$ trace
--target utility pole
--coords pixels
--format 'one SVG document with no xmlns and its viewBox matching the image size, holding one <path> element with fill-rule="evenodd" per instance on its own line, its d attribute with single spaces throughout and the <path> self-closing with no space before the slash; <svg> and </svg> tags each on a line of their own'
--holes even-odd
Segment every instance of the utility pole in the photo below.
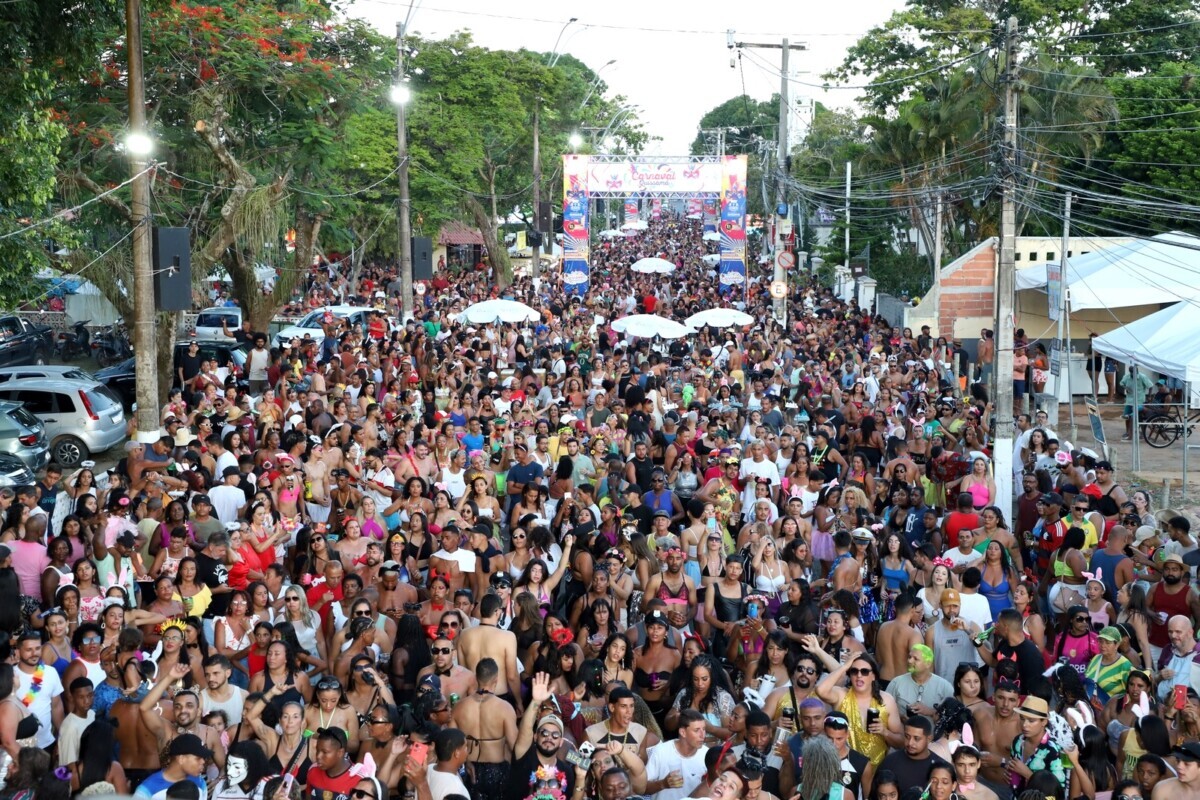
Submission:
<svg viewBox="0 0 1200 800">
<path fill-rule="evenodd" d="M 1067 190 L 1064 201 L 1064 220 L 1060 252 L 1061 287 L 1060 291 L 1061 303 L 1058 324 L 1059 351 L 1058 376 L 1055 381 L 1061 380 L 1065 382 L 1070 423 L 1071 441 L 1077 441 L 1078 431 L 1075 421 L 1073 391 L 1070 374 L 1071 358 L 1070 307 L 1069 298 L 1068 255 L 1072 201 L 1072 192 Z"/>
<path fill-rule="evenodd" d="M 846 160 L 845 165 L 844 215 L 844 268 L 850 269 L 850 205 L 852 162 Z"/>
<path fill-rule="evenodd" d="M 541 187 L 540 148 L 540 96 L 535 99 L 535 105 L 533 113 L 532 152 L 532 195 L 534 231 L 539 233 Z M 539 281 L 541 248 L 540 242 L 537 246 L 531 247 L 531 276 L 533 280 Z"/>
<path fill-rule="evenodd" d="M 406 103 L 409 97 L 400 97 L 396 103 L 398 156 L 399 161 L 397 173 L 399 188 L 398 226 L 402 311 L 402 320 L 414 318 L 413 272 L 411 232 L 411 203 L 409 193 L 409 162 L 406 125 Z M 397 22 L 397 86 L 402 87 L 405 83 L 404 22 Z"/>
<path fill-rule="evenodd" d="M 935 230 L 933 260 L 933 292 L 936 299 L 935 310 L 937 321 L 934 327 L 939 336 L 946 335 L 947 331 L 940 330 L 940 309 L 941 305 L 940 292 L 940 269 L 943 252 L 943 197 L 939 191 L 936 198 L 935 209 Z"/>
<path fill-rule="evenodd" d="M 138 137 L 138 147 L 130 147 L 133 177 L 130 209 L 132 230 L 133 286 L 133 319 L 132 343 L 135 354 L 136 395 L 137 405 L 136 423 L 138 442 L 147 443 L 158 440 L 160 427 L 158 412 L 159 404 L 157 353 L 150 211 L 150 179 L 147 171 L 149 142 L 146 126 L 140 0 L 125 0 L 128 83 L 127 93 L 130 137 Z"/>
<path fill-rule="evenodd" d="M 1015 16 L 1007 20 L 1005 43 L 1005 72 L 1004 76 L 1005 104 L 1002 155 L 1002 213 L 1000 227 L 1000 248 L 995 286 L 997 295 L 995 327 L 994 375 L 996 388 L 994 402 L 995 426 L 995 445 L 993 449 L 995 461 L 995 479 L 1001 509 L 1010 514 L 1014 497 L 1013 484 L 1014 397 L 1012 375 L 1013 370 L 1016 212 L 1015 208 L 1017 129 L 1017 22 Z"/>
<path fill-rule="evenodd" d="M 809 48 L 806 43 L 791 44 L 785 37 L 780 44 L 768 43 L 753 43 L 737 42 L 735 46 L 739 49 L 749 47 L 781 50 L 781 84 L 779 106 L 779 118 L 777 136 L 777 163 L 776 200 L 777 208 L 786 203 L 786 187 L 788 146 L 787 145 L 787 130 L 789 110 L 789 93 L 790 77 L 789 62 L 790 50 L 805 51 Z M 773 311 L 777 320 L 784 321 L 786 313 L 786 297 L 773 302 Z M 775 281 L 785 281 L 787 277 L 777 258 L 773 276 Z M 776 253 L 780 252 L 783 244 L 780 236 L 778 219 L 776 219 L 776 239 L 774 243 Z M 733 30 L 727 33 L 732 48 Z"/>
</svg>

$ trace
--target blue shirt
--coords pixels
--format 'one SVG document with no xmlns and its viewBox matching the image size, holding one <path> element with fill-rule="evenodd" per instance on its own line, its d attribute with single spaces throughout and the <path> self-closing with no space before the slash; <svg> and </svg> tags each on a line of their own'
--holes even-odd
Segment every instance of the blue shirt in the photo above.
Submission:
<svg viewBox="0 0 1200 800">
<path fill-rule="evenodd" d="M 462 442 L 468 451 L 482 450 L 484 445 L 485 439 L 482 433 L 475 434 L 467 433 L 462 436 Z"/>
<path fill-rule="evenodd" d="M 167 790 L 176 783 L 165 778 L 162 771 L 153 774 L 140 784 L 133 797 L 148 800 L 165 800 Z M 196 785 L 200 790 L 202 798 L 207 797 L 207 789 L 205 781 L 198 777 L 188 777 L 187 779 Z"/>
</svg>

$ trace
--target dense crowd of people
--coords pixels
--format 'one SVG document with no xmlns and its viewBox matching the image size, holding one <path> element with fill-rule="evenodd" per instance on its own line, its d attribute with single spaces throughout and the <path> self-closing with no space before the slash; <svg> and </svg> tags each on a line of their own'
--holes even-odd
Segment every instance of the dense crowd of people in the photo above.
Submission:
<svg viewBox="0 0 1200 800">
<path fill-rule="evenodd" d="M 3 797 L 52 798 L 119 793 L 143 798 L 593 800 L 713 798 L 717 800 L 950 800 L 1131 800 L 1200 797 L 1200 595 L 1191 584 L 1200 557 L 1189 514 L 1151 511 L 1151 498 L 1116 484 L 1111 465 L 1060 439 L 1043 412 L 1019 420 L 1016 497 L 999 497 L 993 474 L 988 376 L 969 376 L 945 339 L 897 328 L 807 279 L 792 282 L 786 327 L 773 319 L 764 279 L 723 296 L 698 224 L 669 216 L 593 248 L 590 291 L 574 297 L 556 272 L 499 289 L 485 264 L 428 287 L 415 320 L 399 322 L 388 306 L 362 330 L 328 314 L 322 330 L 274 349 L 248 324 L 234 334 L 249 349 L 249 383 L 217 379 L 215 365 L 190 355 L 162 412 L 159 440 L 130 446 L 112 471 L 47 469 L 36 485 L 0 493 L 5 522 L 0 562 L 0 738 Z M 744 309 L 759 322 L 665 341 L 618 335 L 612 322 L 635 312 L 677 319 L 720 305 Z M 518 324 L 469 324 L 458 316 L 471 304 L 496 297 L 528 302 L 538 317 Z M 675 262 L 673 275 L 639 275 L 627 267 L 646 255 Z M 361 303 L 394 285 L 394 273 L 368 269 Z M 344 279 L 323 267 L 310 283 L 319 296 Z"/>
</svg>

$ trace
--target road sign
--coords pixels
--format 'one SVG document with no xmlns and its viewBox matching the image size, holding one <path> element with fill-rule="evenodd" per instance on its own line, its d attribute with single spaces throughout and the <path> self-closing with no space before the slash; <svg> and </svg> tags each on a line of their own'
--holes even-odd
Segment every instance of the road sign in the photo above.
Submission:
<svg viewBox="0 0 1200 800">
<path fill-rule="evenodd" d="M 422 282 L 417 282 L 414 286 L 415 292 L 419 295 L 423 295 L 426 290 L 426 286 Z"/>
<path fill-rule="evenodd" d="M 773 299 L 782 299 L 786 297 L 787 293 L 787 284 L 783 281 L 773 281 L 770 286 L 770 293 Z"/>
<path fill-rule="evenodd" d="M 777 263 L 781 268 L 786 270 L 794 267 L 796 259 L 794 254 L 786 250 L 782 250 L 777 253 L 776 258 Z"/>
</svg>

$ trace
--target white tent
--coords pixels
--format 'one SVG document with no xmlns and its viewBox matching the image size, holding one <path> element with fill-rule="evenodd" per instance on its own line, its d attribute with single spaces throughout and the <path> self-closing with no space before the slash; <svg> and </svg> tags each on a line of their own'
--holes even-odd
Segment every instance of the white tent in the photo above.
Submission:
<svg viewBox="0 0 1200 800">
<path fill-rule="evenodd" d="M 1069 288 L 1071 312 L 1089 309 L 1117 308 L 1178 302 L 1185 299 L 1200 298 L 1200 237 L 1178 232 L 1170 232 L 1092 252 L 1082 256 L 1069 258 L 1064 282 Z M 1046 290 L 1047 263 L 1018 271 L 1016 277 L 1016 290 Z"/>
<path fill-rule="evenodd" d="M 1091 340 L 1095 351 L 1127 364 L 1135 364 L 1141 368 L 1189 382 L 1200 383 L 1200 301 L 1183 301 Z"/>
</svg>

